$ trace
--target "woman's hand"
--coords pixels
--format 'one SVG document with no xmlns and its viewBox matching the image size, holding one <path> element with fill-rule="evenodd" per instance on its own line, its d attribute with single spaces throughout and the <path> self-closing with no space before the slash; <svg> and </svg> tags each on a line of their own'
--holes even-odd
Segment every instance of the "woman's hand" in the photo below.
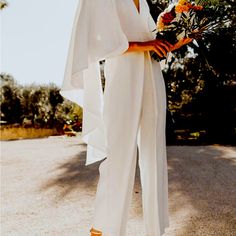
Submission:
<svg viewBox="0 0 236 236">
<path fill-rule="evenodd" d="M 153 41 L 139 42 L 129 42 L 129 47 L 127 51 L 125 52 L 143 51 L 153 51 L 157 53 L 160 58 L 165 57 L 167 54 L 171 49 L 174 45 L 171 45 L 169 42 L 161 40 L 151 40 Z"/>
<path fill-rule="evenodd" d="M 173 44 L 172 46 L 169 42 L 162 40 L 152 40 L 154 41 L 149 41 L 146 43 L 144 43 L 144 47 L 146 47 L 149 51 L 153 51 L 157 53 L 157 55 L 161 58 L 166 57 L 167 53 L 170 51 L 173 46 Z"/>
<path fill-rule="evenodd" d="M 134 51 L 138 52 L 149 51 L 155 51 L 160 58 L 166 57 L 166 56 L 168 52 L 176 50 L 185 45 L 193 41 L 193 39 L 191 38 L 185 38 L 180 40 L 175 44 L 173 45 L 168 42 L 169 41 L 159 40 L 155 40 L 143 42 L 129 42 L 129 47 L 127 51 L 125 52 L 134 52 Z"/>
<path fill-rule="evenodd" d="M 193 39 L 191 38 L 184 38 L 180 40 L 170 48 L 170 51 L 172 51 L 176 50 L 185 45 L 193 41 Z"/>
</svg>

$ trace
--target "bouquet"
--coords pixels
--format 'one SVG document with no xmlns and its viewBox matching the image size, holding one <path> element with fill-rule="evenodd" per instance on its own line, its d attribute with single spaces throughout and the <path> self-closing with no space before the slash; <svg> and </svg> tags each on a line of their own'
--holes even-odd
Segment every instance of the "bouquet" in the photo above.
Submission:
<svg viewBox="0 0 236 236">
<path fill-rule="evenodd" d="M 160 39 L 165 40 L 174 45 L 185 38 L 198 39 L 202 38 L 206 34 L 214 33 L 217 28 L 226 23 L 224 20 L 217 17 L 217 10 L 220 4 L 215 1 L 217 0 L 197 0 L 193 1 L 189 0 L 178 0 L 178 2 L 170 4 L 159 16 L 157 20 L 156 39 Z M 154 59 L 160 60 L 160 58 L 155 58 L 157 55 L 155 55 Z"/>
</svg>

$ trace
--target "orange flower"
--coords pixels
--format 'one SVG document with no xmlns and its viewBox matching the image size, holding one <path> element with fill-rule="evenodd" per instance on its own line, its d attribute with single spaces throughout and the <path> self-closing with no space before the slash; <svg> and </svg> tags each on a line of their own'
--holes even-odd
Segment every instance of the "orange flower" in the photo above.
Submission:
<svg viewBox="0 0 236 236">
<path fill-rule="evenodd" d="M 198 10 L 202 10 L 203 8 L 202 6 L 198 5 L 194 5 L 189 2 L 187 1 L 189 0 L 179 0 L 179 1 L 176 7 L 176 13 L 181 13 L 185 11 L 189 11 L 189 9 Z"/>
<path fill-rule="evenodd" d="M 187 0 L 179 0 L 178 5 L 185 5 L 187 2 Z"/>
<path fill-rule="evenodd" d="M 193 8 L 195 6 L 190 3 L 189 3 L 184 4 L 190 8 Z"/>
<path fill-rule="evenodd" d="M 157 27 L 159 31 L 160 31 L 164 30 L 165 26 L 165 25 L 163 21 L 161 16 L 160 19 L 159 19 Z"/>
<path fill-rule="evenodd" d="M 177 5 L 175 8 L 176 13 L 180 13 L 184 12 L 189 11 L 189 7 L 185 5 Z"/>
</svg>

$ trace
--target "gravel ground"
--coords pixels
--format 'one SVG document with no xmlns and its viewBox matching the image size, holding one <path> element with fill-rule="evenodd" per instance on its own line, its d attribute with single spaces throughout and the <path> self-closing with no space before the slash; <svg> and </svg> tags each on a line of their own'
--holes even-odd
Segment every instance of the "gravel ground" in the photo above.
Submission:
<svg viewBox="0 0 236 236">
<path fill-rule="evenodd" d="M 41 236 L 45 235 L 56 236 L 88 236 L 92 217 L 98 176 L 98 163 L 89 166 L 85 166 L 86 145 L 82 143 L 79 137 L 70 137 L 61 136 L 40 139 L 9 141 L 1 142 L 1 236 Z M 236 147 L 216 146 L 168 146 L 169 200 L 171 225 L 166 231 L 165 236 L 236 236 Z M 132 203 L 130 208 L 128 226 L 128 236 L 144 236 L 143 228 L 139 171 L 137 166 L 137 171 Z"/>
</svg>

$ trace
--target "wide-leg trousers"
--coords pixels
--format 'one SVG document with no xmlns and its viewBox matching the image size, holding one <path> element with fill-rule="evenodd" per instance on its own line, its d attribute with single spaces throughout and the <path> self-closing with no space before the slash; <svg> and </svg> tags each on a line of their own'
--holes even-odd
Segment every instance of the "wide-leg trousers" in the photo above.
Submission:
<svg viewBox="0 0 236 236">
<path fill-rule="evenodd" d="M 140 172 L 142 192 L 142 200 L 143 216 L 145 228 L 145 236 L 159 236 L 163 235 L 165 228 L 169 226 L 168 205 L 168 187 L 165 133 L 166 111 L 166 93 L 164 80 L 162 76 L 159 63 L 151 61 L 149 53 L 138 57 L 131 53 L 114 60 L 106 61 L 105 70 L 106 82 L 104 96 L 104 119 L 106 126 L 108 153 L 107 158 L 100 163 L 99 170 L 99 178 L 95 202 L 95 210 L 92 224 L 94 228 L 102 231 L 104 236 L 125 236 L 128 216 L 128 210 L 132 197 L 135 177 L 136 163 L 138 161 Z"/>
</svg>

